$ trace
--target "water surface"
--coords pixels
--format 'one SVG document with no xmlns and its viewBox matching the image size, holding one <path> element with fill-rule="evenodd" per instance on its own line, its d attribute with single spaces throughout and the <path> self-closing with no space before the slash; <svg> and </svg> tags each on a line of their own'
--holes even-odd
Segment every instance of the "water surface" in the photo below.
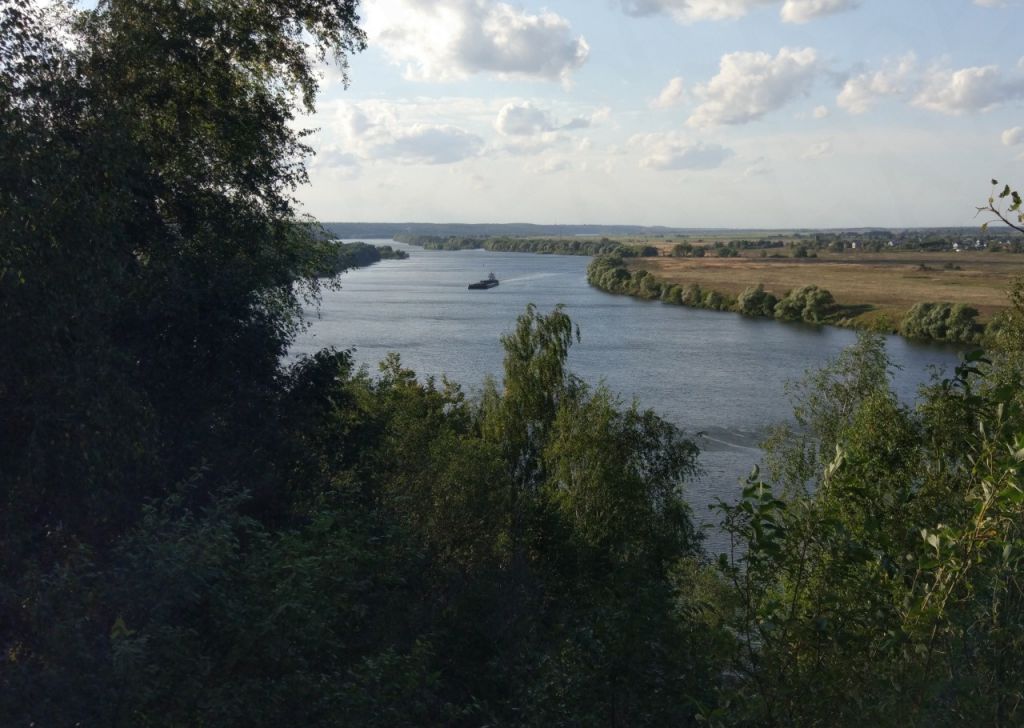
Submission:
<svg viewBox="0 0 1024 728">
<path fill-rule="evenodd" d="M 562 303 L 581 331 L 582 341 L 570 349 L 570 369 L 592 383 L 603 381 L 627 401 L 634 399 L 693 434 L 700 433 L 702 477 L 688 485 L 687 495 L 700 522 L 715 521 L 707 506 L 720 498 L 731 501 L 760 455 L 757 445 L 767 427 L 790 418 L 791 410 L 783 385 L 825 362 L 856 341 L 853 331 L 786 324 L 727 313 L 698 310 L 604 293 L 587 285 L 584 272 L 591 258 L 477 251 L 429 251 L 388 241 L 366 241 L 408 250 L 409 260 L 386 261 L 342 275 L 341 290 L 325 292 L 319 312 L 308 312 L 313 326 L 297 341 L 292 354 L 310 353 L 322 347 L 355 348 L 354 359 L 375 369 L 388 352 L 400 352 L 404 364 L 422 377 L 446 375 L 470 392 L 477 391 L 486 373 L 501 379 L 502 350 L 498 340 L 530 302 L 545 312 Z M 919 386 L 929 380 L 931 366 L 951 371 L 957 360 L 956 349 L 888 338 L 888 352 L 897 366 L 893 386 L 904 400 L 912 401 Z M 469 292 L 466 286 L 493 271 L 501 282 L 499 288 Z M 723 546 L 712 532 L 707 545 L 713 550 Z"/>
</svg>

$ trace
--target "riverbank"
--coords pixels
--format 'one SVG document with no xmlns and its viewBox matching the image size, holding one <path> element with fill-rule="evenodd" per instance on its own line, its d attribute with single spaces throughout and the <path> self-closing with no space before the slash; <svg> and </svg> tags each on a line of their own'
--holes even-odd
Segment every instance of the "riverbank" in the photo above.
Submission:
<svg viewBox="0 0 1024 728">
<path fill-rule="evenodd" d="M 588 282 L 601 290 L 698 308 L 735 312 L 750 316 L 822 324 L 959 344 L 978 343 L 987 327 L 1008 306 L 1006 293 L 1015 275 L 1024 274 L 1024 262 L 1009 254 L 975 253 L 916 253 L 831 256 L 812 258 L 687 258 L 663 257 L 628 260 L 609 256 L 595 258 L 588 270 Z"/>
<path fill-rule="evenodd" d="M 507 252 L 591 256 L 595 259 L 588 271 L 587 282 L 603 291 L 709 310 L 730 311 L 751 317 L 800 322 L 903 336 L 912 339 L 964 345 L 977 344 L 1008 307 L 1007 293 L 1015 277 L 1024 275 L 1024 256 L 1002 251 L 968 250 L 933 251 L 918 249 L 834 251 L 823 246 L 811 250 L 790 240 L 730 241 L 701 241 L 691 244 L 670 241 L 552 238 L 492 238 L 398 235 L 398 241 L 436 251 L 481 250 L 498 253 Z"/>
<path fill-rule="evenodd" d="M 360 241 L 347 243 L 335 241 L 329 244 L 333 246 L 328 252 L 318 271 L 318 277 L 329 278 L 336 276 L 348 270 L 370 266 L 382 260 L 405 260 L 410 256 L 403 250 L 396 250 L 392 246 L 384 245 L 379 246 Z"/>
</svg>

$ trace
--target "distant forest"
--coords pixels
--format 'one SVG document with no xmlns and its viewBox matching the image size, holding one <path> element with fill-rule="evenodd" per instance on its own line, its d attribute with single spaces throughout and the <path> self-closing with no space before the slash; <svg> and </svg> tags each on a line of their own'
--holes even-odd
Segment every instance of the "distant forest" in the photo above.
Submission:
<svg viewBox="0 0 1024 728">
<path fill-rule="evenodd" d="M 917 240 L 921 238 L 937 237 L 944 240 L 950 236 L 982 239 L 1007 237 L 1005 230 L 981 231 L 977 227 L 895 228 L 876 227 L 868 228 L 808 229 L 774 230 L 735 228 L 692 228 L 661 226 L 617 225 L 549 225 L 522 223 L 497 224 L 429 223 L 328 222 L 320 224 L 333 236 L 342 239 L 394 239 L 400 235 L 469 238 L 508 237 L 567 237 L 571 236 L 616 237 L 682 237 L 728 233 L 741 233 L 758 234 L 769 233 L 801 235 L 813 240 L 820 236 L 848 235 L 874 237 L 884 236 Z"/>
<path fill-rule="evenodd" d="M 630 225 L 540 225 L 523 223 L 503 224 L 444 224 L 422 223 L 322 223 L 323 227 L 335 237 L 343 239 L 363 238 L 378 239 L 393 239 L 400 235 L 448 237 L 504 237 L 613 236 L 662 236 L 696 231 L 665 227 L 650 227 Z"/>
</svg>

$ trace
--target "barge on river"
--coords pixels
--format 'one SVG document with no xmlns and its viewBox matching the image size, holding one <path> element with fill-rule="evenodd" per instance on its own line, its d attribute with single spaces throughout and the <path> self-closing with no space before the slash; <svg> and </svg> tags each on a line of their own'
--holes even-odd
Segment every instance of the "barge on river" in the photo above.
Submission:
<svg viewBox="0 0 1024 728">
<path fill-rule="evenodd" d="M 496 287 L 500 284 L 493 272 L 489 274 L 488 278 L 468 285 L 468 290 L 484 290 Z"/>
</svg>

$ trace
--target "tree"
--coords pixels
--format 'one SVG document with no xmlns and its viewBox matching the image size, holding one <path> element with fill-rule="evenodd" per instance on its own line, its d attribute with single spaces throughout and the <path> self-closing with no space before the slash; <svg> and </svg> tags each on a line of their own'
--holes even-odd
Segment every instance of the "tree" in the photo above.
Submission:
<svg viewBox="0 0 1024 728">
<path fill-rule="evenodd" d="M 755 287 L 746 289 L 739 297 L 737 301 L 737 311 L 744 315 L 754 317 L 773 317 L 778 300 L 773 294 L 765 291 L 762 284 Z"/>
<path fill-rule="evenodd" d="M 297 327 L 302 296 L 317 293 L 312 274 L 323 251 L 314 226 L 295 220 L 291 194 L 304 179 L 302 134 L 292 129 L 294 101 L 311 106 L 316 90 L 316 63 L 332 52 L 342 61 L 364 43 L 353 1 L 336 0 L 206 3 L 101 1 L 92 9 L 53 15 L 22 1 L 0 3 L 0 155 L 4 159 L 0 203 L 0 485 L 4 515 L 0 525 L 0 641 L 18 657 L 0 678 L 5 695 L 1 723 L 135 722 L 116 712 L 118 690 L 108 668 L 116 655 L 123 676 L 141 665 L 113 643 L 136 629 L 134 620 L 117 622 L 117 609 L 145 611 L 143 595 L 126 586 L 143 575 L 120 558 L 149 506 L 173 497 L 186 501 L 177 512 L 231 504 L 229 522 L 248 525 L 240 509 L 266 520 L 216 538 L 196 523 L 178 542 L 211 548 L 216 561 L 235 537 L 296 517 L 279 488 L 288 463 L 272 461 L 283 446 L 273 424 L 284 397 L 280 359 Z M 244 482 L 252 495 L 233 499 L 224 495 L 230 483 Z M 161 563 L 136 558 L 134 565 L 161 576 Z M 200 593 L 214 605 L 213 578 Z"/>
<path fill-rule="evenodd" d="M 5 45 L 3 92 L 5 181 L 0 193 L 0 239 L 13 242 L 0 251 L 3 293 L 0 297 L 0 377 L 5 383 L 0 427 L 6 435 L 0 466 L 10 477 L 12 502 L 35 523 L 60 523 L 83 537 L 87 529 L 104 539 L 148 497 L 162 493 L 203 463 L 221 476 L 239 474 L 240 460 L 219 462 L 213 454 L 260 436 L 235 424 L 253 422 L 275 388 L 279 361 L 298 325 L 302 295 L 313 295 L 319 246 L 314 227 L 296 222 L 290 192 L 305 180 L 301 134 L 290 127 L 295 99 L 311 107 L 316 90 L 315 60 L 332 51 L 341 61 L 364 45 L 352 0 L 311 0 L 188 5 L 162 0 L 131 2 L 108 0 L 57 25 L 14 4 L 15 40 Z M 56 42 L 61 32 L 71 33 L 76 44 Z"/>
</svg>

